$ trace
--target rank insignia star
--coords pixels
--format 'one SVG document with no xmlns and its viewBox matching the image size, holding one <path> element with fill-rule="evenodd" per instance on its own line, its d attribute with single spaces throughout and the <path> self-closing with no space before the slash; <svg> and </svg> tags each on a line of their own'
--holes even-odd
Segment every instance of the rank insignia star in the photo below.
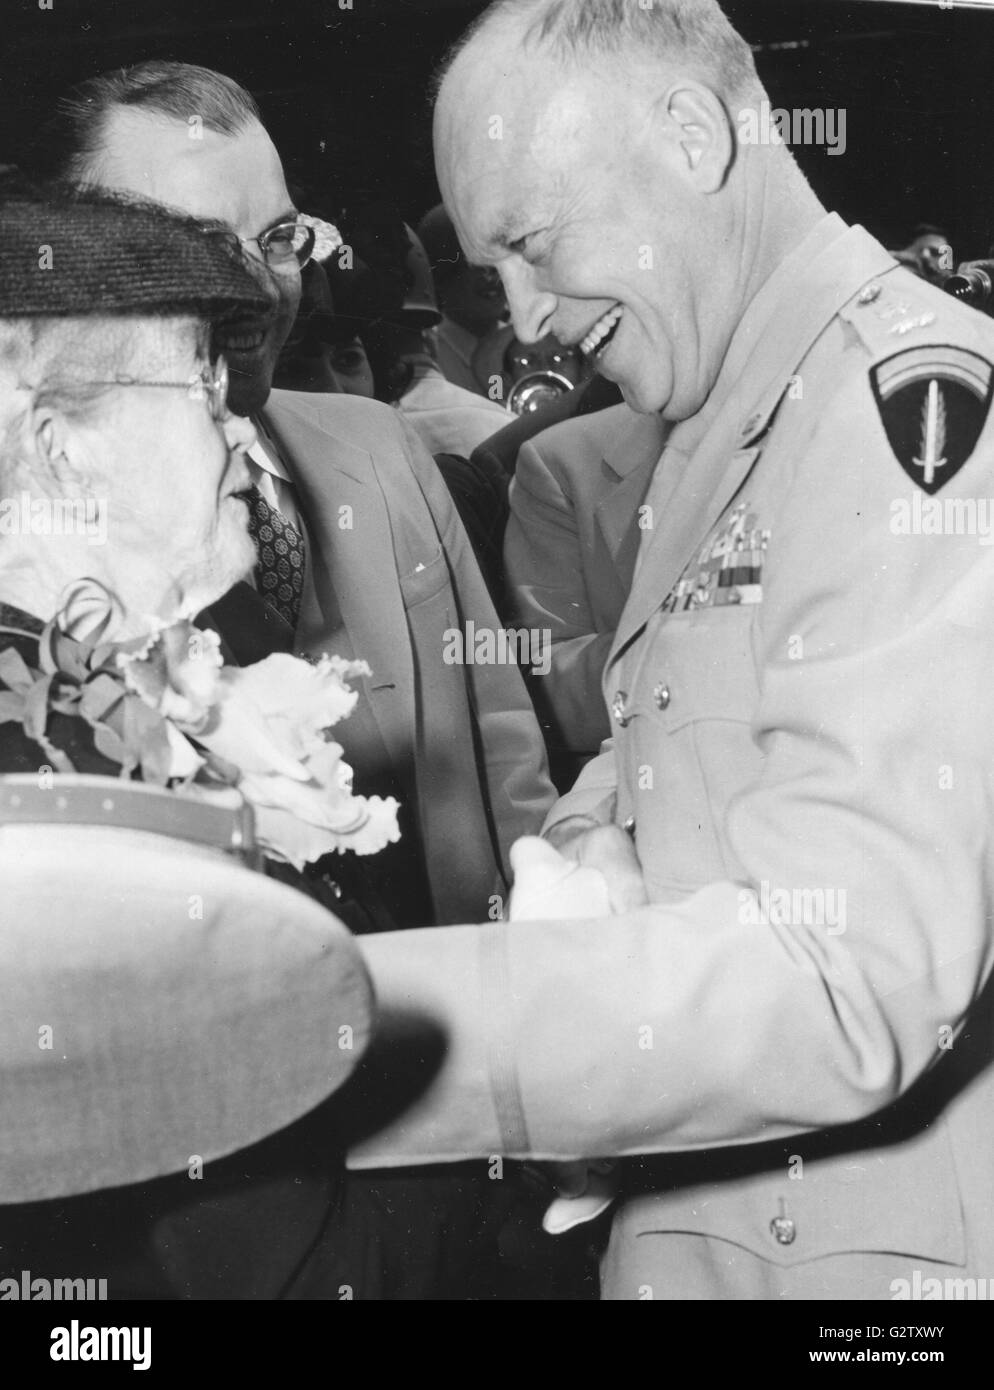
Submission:
<svg viewBox="0 0 994 1390">
<path fill-rule="evenodd" d="M 971 456 L 985 424 L 991 404 L 994 366 L 979 354 L 961 347 L 932 345 L 905 350 L 875 365 L 870 372 L 872 389 L 887 437 L 897 460 L 920 489 L 932 496 L 950 481 Z"/>
</svg>

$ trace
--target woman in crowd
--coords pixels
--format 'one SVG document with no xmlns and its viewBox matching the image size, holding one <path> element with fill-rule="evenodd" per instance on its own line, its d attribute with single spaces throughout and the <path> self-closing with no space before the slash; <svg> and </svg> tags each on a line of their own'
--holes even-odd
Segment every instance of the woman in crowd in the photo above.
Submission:
<svg viewBox="0 0 994 1390">
<path fill-rule="evenodd" d="M 254 440 L 253 426 L 225 409 L 225 362 L 210 357 L 211 323 L 258 314 L 269 291 L 246 267 L 234 238 L 151 206 L 100 194 L 42 194 L 9 176 L 0 185 L 0 497 L 30 504 L 4 507 L 0 556 L 0 653 L 10 670 L 39 667 L 39 640 L 75 580 L 94 579 L 116 600 L 114 642 L 143 636 L 150 618 L 164 624 L 193 617 L 252 569 L 255 551 L 248 530 L 246 450 Z M 486 1182 L 486 1166 L 418 1174 L 346 1175 L 337 1112 L 327 1101 L 280 1132 L 208 1166 L 196 1185 L 184 1173 L 83 1196 L 0 1207 L 1 1278 L 23 1269 L 59 1276 L 86 1268 L 107 1278 L 110 1298 L 341 1298 L 431 1299 L 495 1296 L 498 1230 L 511 1204 L 510 1184 Z M 6 708 L 0 724 L 0 772 L 33 772 L 64 755 L 80 773 L 119 774 L 88 721 L 60 712 L 18 722 Z M 36 524 L 46 507 L 79 520 L 69 529 Z M 315 886 L 290 870 L 281 875 L 306 892 Z"/>
</svg>

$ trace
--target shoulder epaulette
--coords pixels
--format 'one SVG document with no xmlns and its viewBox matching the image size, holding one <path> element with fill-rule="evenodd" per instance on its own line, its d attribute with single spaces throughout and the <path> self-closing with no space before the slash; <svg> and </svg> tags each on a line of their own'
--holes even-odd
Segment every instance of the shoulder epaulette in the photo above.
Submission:
<svg viewBox="0 0 994 1390">
<path fill-rule="evenodd" d="M 965 348 L 994 359 L 994 322 L 979 311 L 960 302 L 902 268 L 897 268 L 867 282 L 840 310 L 840 317 L 854 329 L 873 359 L 885 358 L 908 347 L 931 344 Z"/>
</svg>

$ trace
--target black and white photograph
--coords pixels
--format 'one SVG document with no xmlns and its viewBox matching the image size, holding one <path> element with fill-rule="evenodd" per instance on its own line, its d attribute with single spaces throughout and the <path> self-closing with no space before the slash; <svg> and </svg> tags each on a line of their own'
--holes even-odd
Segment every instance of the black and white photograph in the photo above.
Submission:
<svg viewBox="0 0 994 1390">
<path fill-rule="evenodd" d="M 250 1372 L 280 1302 L 675 1302 L 656 1325 L 678 1352 L 793 1372 L 821 1362 L 962 1367 L 994 1280 L 994 0 L 3 0 L 0 6 L 0 1297 L 3 1325 L 32 1369 L 207 1371 L 189 1338 L 213 1328 Z M 312 1311 L 302 1325 L 317 1338 L 342 1324 Z"/>
</svg>

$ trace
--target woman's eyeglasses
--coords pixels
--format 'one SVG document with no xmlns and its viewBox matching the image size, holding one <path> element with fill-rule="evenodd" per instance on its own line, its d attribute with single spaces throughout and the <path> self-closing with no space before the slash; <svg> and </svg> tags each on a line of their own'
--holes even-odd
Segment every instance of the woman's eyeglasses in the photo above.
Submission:
<svg viewBox="0 0 994 1390">
<path fill-rule="evenodd" d="M 113 380 L 80 382 L 73 384 L 101 387 L 143 387 L 165 389 L 181 389 L 187 391 L 191 399 L 198 400 L 206 399 L 213 421 L 221 423 L 227 416 L 227 401 L 229 378 L 227 362 L 223 356 L 219 356 L 213 365 L 204 367 L 200 372 L 192 375 L 186 381 L 178 382 L 153 381 L 127 378 Z"/>
</svg>

